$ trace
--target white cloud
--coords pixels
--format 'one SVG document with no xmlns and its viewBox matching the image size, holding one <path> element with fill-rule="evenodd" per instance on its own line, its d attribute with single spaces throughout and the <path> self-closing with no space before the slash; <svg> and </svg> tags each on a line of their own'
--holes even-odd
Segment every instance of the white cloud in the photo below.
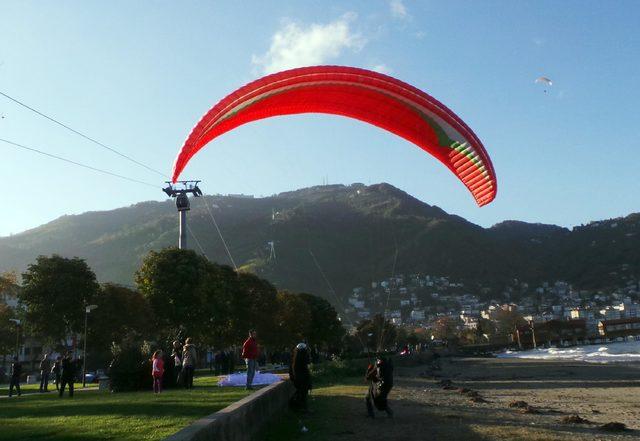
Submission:
<svg viewBox="0 0 640 441">
<path fill-rule="evenodd" d="M 533 44 L 539 47 L 543 46 L 546 42 L 543 38 L 537 37 L 536 37 L 532 39 Z"/>
<path fill-rule="evenodd" d="M 401 19 L 406 19 L 410 17 L 407 10 L 406 6 L 403 4 L 402 0 L 391 0 L 389 4 L 390 6 L 391 13 L 394 18 Z"/>
<path fill-rule="evenodd" d="M 425 31 L 420 30 L 420 31 L 415 32 L 414 35 L 417 39 L 421 40 L 425 38 L 427 34 Z"/>
<path fill-rule="evenodd" d="M 312 24 L 306 27 L 291 21 L 285 21 L 282 28 L 273 35 L 269 50 L 264 54 L 259 56 L 253 55 L 252 62 L 255 66 L 260 66 L 262 71 L 266 74 L 297 67 L 322 64 L 339 57 L 344 50 L 358 51 L 363 48 L 367 40 L 361 35 L 352 31 L 351 24 L 356 18 L 356 13 L 348 13 L 332 22 L 325 24 Z"/>
<path fill-rule="evenodd" d="M 390 67 L 385 64 L 378 64 L 371 67 L 371 70 L 388 75 L 392 73 L 393 71 Z"/>
</svg>

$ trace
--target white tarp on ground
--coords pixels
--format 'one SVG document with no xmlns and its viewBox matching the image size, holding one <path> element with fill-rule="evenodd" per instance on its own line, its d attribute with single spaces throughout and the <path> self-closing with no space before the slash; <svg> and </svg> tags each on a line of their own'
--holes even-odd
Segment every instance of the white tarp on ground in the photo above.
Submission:
<svg viewBox="0 0 640 441">
<path fill-rule="evenodd" d="M 218 386 L 246 386 L 247 378 L 246 372 L 238 372 L 223 377 L 218 381 Z M 281 377 L 275 374 L 271 373 L 262 373 L 264 372 L 256 372 L 252 385 L 267 385 L 282 381 Z"/>
</svg>

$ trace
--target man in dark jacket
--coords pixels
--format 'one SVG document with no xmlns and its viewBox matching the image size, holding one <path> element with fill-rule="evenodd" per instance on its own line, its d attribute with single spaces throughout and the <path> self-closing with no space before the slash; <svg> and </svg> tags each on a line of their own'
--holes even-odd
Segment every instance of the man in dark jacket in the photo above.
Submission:
<svg viewBox="0 0 640 441">
<path fill-rule="evenodd" d="M 51 370 L 51 374 L 53 374 L 54 375 L 56 388 L 59 392 L 59 390 L 61 379 L 61 365 L 62 357 L 58 356 L 52 366 Z"/>
<path fill-rule="evenodd" d="M 73 397 L 74 391 L 74 384 L 76 372 L 76 364 L 72 357 L 71 353 L 67 352 L 63 358 L 61 362 L 61 383 L 59 391 L 59 396 L 62 397 L 67 384 L 69 387 L 69 397 Z"/>
<path fill-rule="evenodd" d="M 290 401 L 290 404 L 293 408 L 305 411 L 307 410 L 307 397 L 309 392 L 312 388 L 311 378 L 311 374 L 308 366 L 310 361 L 309 352 L 305 343 L 299 343 L 293 351 L 292 360 L 289 370 L 290 379 L 293 383 L 296 390 L 294 395 Z"/>
<path fill-rule="evenodd" d="M 39 392 L 48 392 L 48 388 L 49 376 L 51 369 L 51 363 L 49 359 L 49 354 L 45 353 L 39 367 L 40 367 L 40 371 L 41 379 L 40 383 Z"/>
<path fill-rule="evenodd" d="M 15 356 L 11 368 L 12 368 L 12 372 L 10 380 L 9 397 L 12 397 L 14 386 L 19 397 L 21 395 L 20 384 L 20 378 L 22 374 L 22 366 L 17 356 Z"/>
<path fill-rule="evenodd" d="M 386 412 L 389 417 L 393 417 L 393 413 L 388 403 L 387 397 L 393 386 L 393 367 L 390 359 L 386 359 L 382 357 L 377 357 L 375 364 L 368 367 L 365 380 L 369 382 L 369 389 L 366 398 L 366 402 L 368 417 L 375 418 L 374 405 L 377 410 Z"/>
<path fill-rule="evenodd" d="M 256 339 L 256 331 L 252 329 L 249 332 L 249 336 L 243 344 L 242 353 L 241 357 L 245 360 L 247 368 L 247 374 L 246 389 L 251 390 L 253 389 L 252 385 L 255 374 L 256 368 L 256 361 L 258 357 L 258 347 Z"/>
</svg>

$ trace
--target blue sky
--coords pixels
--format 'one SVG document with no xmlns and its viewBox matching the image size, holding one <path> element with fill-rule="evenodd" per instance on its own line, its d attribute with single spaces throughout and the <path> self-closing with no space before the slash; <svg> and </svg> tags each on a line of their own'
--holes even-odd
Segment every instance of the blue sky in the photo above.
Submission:
<svg viewBox="0 0 640 441">
<path fill-rule="evenodd" d="M 202 179 L 204 192 L 266 195 L 321 183 L 326 175 L 331 183 L 390 183 L 425 201 L 486 227 L 509 218 L 569 226 L 640 211 L 640 184 L 637 154 L 640 136 L 640 1 L 561 1 L 389 1 L 121 2 L 1 1 L 0 5 L 0 90 L 167 174 L 179 148 L 197 120 L 220 99 L 238 87 L 270 71 L 308 64 L 343 64 L 379 70 L 417 86 L 445 103 L 470 125 L 483 142 L 493 160 L 499 182 L 499 195 L 492 204 L 479 209 L 463 185 L 440 163 L 405 141 L 361 122 L 325 115 L 306 115 L 270 119 L 243 126 L 217 139 L 193 159 L 181 177 Z M 0 235 L 14 234 L 67 214 L 110 209 L 146 200 L 164 198 L 160 190 L 102 175 L 0 143 L 0 172 L 4 181 Z M 0 97 L 0 137 L 161 186 L 162 178 L 92 144 Z M 545 75 L 555 82 L 547 91 L 533 80 Z"/>
</svg>

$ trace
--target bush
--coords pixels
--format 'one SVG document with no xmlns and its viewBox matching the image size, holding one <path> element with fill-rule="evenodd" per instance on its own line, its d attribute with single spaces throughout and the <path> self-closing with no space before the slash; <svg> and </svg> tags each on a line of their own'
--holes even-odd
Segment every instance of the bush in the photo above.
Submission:
<svg viewBox="0 0 640 441">
<path fill-rule="evenodd" d="M 146 342 L 139 344 L 129 341 L 123 341 L 121 344 L 112 344 L 112 351 L 113 359 L 109 369 L 110 387 L 113 392 L 130 391 L 148 389 L 152 389 L 151 364 L 151 352 L 149 344 Z"/>
<path fill-rule="evenodd" d="M 331 384 L 340 382 L 346 378 L 360 377 L 364 378 L 369 361 L 366 359 L 361 358 L 355 359 L 343 359 L 336 357 L 333 360 L 311 365 L 311 369 L 314 376 L 314 382 L 320 384 Z"/>
</svg>

